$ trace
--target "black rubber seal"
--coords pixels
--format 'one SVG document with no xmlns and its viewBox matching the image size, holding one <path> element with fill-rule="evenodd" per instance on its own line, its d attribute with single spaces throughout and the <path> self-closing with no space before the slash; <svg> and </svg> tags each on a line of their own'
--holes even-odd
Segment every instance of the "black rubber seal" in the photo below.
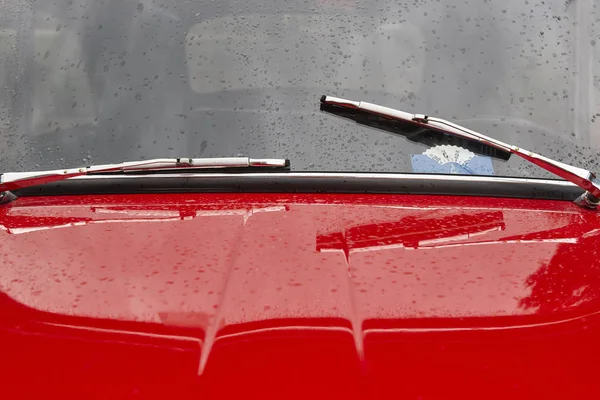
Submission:
<svg viewBox="0 0 600 400">
<path fill-rule="evenodd" d="M 583 190 L 573 185 L 567 185 L 562 181 L 527 179 L 496 179 L 487 177 L 481 181 L 472 175 L 460 180 L 450 174 L 446 180 L 438 175 L 410 174 L 398 174 L 398 179 L 392 174 L 379 175 L 375 174 L 355 174 L 351 176 L 333 173 L 305 173 L 300 176 L 291 173 L 271 174 L 254 175 L 242 174 L 221 174 L 217 176 L 212 174 L 187 176 L 183 175 L 177 176 L 145 175 L 133 179 L 116 175 L 99 179 L 86 179 L 68 180 L 17 190 L 12 193 L 20 197 L 26 196 L 101 194 L 158 193 L 184 193 L 189 192 L 210 193 L 330 193 L 452 195 L 542 199 L 572 201 L 580 195 Z"/>
</svg>

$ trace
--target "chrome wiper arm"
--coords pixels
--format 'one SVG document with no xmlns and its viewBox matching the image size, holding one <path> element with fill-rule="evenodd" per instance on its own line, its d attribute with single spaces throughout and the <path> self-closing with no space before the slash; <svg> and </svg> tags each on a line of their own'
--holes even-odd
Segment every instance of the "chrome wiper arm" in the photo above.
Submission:
<svg viewBox="0 0 600 400">
<path fill-rule="evenodd" d="M 582 188 L 585 192 L 574 201 L 580 205 L 590 208 L 597 208 L 600 204 L 600 180 L 591 171 L 560 162 L 530 151 L 500 141 L 446 120 L 421 114 L 414 114 L 362 101 L 354 101 L 328 96 L 321 96 L 321 103 L 338 107 L 359 110 L 377 115 L 386 118 L 398 120 L 419 125 L 425 128 L 437 130 L 469 140 L 476 141 L 503 151 L 512 153 Z"/>
<path fill-rule="evenodd" d="M 84 175 L 124 172 L 163 171 L 201 169 L 234 168 L 256 167 L 271 168 L 289 168 L 290 162 L 286 159 L 256 159 L 245 157 L 225 157 L 221 158 L 163 158 L 92 166 L 59 170 L 24 172 L 11 172 L 0 174 L 0 192 L 10 191 L 63 180 Z"/>
</svg>

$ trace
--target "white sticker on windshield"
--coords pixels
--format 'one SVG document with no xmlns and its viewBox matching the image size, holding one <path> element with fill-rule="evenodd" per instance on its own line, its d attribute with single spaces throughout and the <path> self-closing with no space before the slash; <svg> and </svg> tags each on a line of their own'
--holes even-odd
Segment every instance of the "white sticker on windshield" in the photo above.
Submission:
<svg viewBox="0 0 600 400">
<path fill-rule="evenodd" d="M 422 173 L 436 173 L 455 174 L 478 175 L 494 175 L 492 163 L 490 157 L 480 156 L 466 149 L 460 147 L 447 145 L 441 145 L 430 148 L 422 154 L 411 155 L 412 167 L 413 172 Z"/>
</svg>

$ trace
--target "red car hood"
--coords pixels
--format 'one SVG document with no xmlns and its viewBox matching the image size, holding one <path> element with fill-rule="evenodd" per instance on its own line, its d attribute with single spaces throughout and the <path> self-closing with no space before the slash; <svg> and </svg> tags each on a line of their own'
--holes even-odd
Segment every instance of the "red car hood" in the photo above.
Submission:
<svg viewBox="0 0 600 400">
<path fill-rule="evenodd" d="M 152 195 L 21 198 L 0 208 L 0 252 L 4 264 L 0 276 L 0 338 L 2 387 L 25 396 L 59 391 L 62 396 L 107 397 L 188 397 L 367 398 L 383 396 L 401 398 L 467 398 L 596 397 L 600 367 L 600 261 L 600 215 L 565 202 L 457 197 L 378 195 L 313 195 L 167 194 Z"/>
</svg>

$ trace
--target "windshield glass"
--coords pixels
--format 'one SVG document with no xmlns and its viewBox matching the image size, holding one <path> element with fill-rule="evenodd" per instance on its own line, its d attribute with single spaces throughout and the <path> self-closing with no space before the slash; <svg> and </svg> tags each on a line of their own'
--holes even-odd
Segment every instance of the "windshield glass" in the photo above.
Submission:
<svg viewBox="0 0 600 400">
<path fill-rule="evenodd" d="M 161 157 L 210 157 L 223 156 L 278 157 L 291 159 L 293 170 L 327 171 L 428 172 L 420 155 L 439 162 L 440 157 L 422 144 L 319 112 L 319 97 L 324 94 L 371 102 L 403 110 L 446 118 L 487 135 L 593 171 L 598 171 L 600 62 L 598 12 L 593 0 L 529 0 L 491 1 L 417 0 L 411 1 L 289 0 L 209 1 L 167 0 L 66 0 L 46 1 L 4 0 L 0 5 L 0 86 L 0 171 L 40 170 Z M 440 172 L 546 177 L 550 174 L 513 156 L 509 162 L 495 161 Z M 457 155 L 459 163 L 470 156 Z"/>
</svg>

